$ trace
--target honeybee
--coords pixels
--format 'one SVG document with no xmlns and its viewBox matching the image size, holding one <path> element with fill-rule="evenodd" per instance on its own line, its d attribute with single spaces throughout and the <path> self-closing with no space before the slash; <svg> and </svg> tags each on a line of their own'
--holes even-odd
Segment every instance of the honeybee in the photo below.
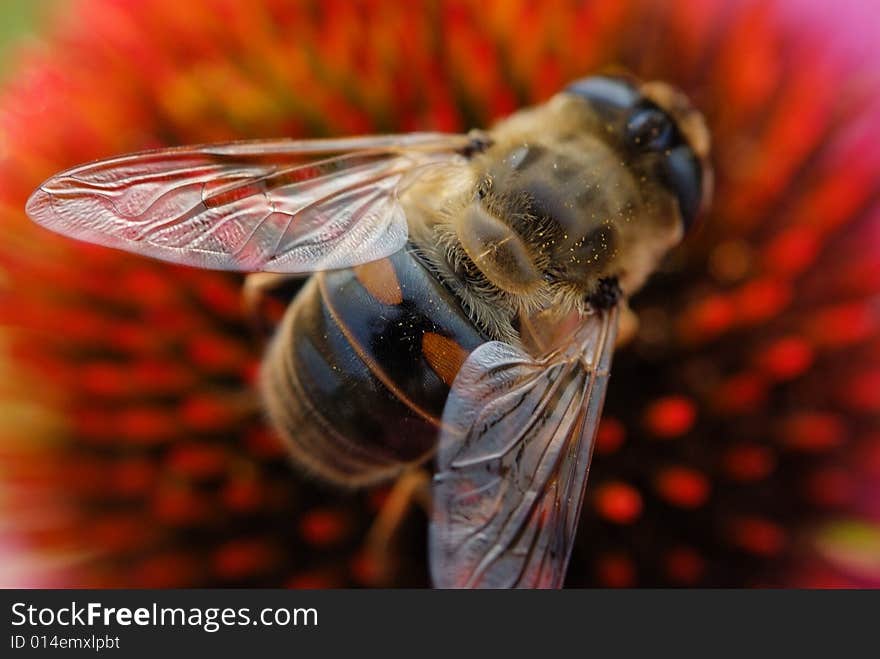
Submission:
<svg viewBox="0 0 880 659">
<path fill-rule="evenodd" d="M 383 481 L 434 457 L 429 545 L 432 580 L 437 587 L 561 587 L 570 557 L 612 359 L 620 309 L 704 210 L 710 194 L 709 136 L 703 120 L 682 93 L 663 83 L 597 75 L 576 82 L 541 105 L 519 111 L 488 130 L 461 135 L 429 133 L 339 139 L 254 141 L 150 151 L 82 165 L 49 178 L 29 199 L 26 212 L 40 225 L 72 237 L 188 266 L 255 273 L 275 273 L 283 281 L 309 276 L 286 311 L 263 360 L 261 392 L 267 414 L 296 461 L 319 478 L 348 487 Z"/>
</svg>

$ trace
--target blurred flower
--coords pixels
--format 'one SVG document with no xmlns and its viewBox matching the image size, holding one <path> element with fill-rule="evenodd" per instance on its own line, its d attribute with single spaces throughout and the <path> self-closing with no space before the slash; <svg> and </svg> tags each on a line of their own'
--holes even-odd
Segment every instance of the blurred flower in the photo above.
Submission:
<svg viewBox="0 0 880 659">
<path fill-rule="evenodd" d="M 535 3 L 494 0 L 418 3 L 253 1 L 73 0 L 61 9 L 44 42 L 24 49 L 0 97 L 0 313 L 3 385 L 0 396 L 3 583 L 24 585 L 143 586 L 230 585 L 344 586 L 373 584 L 376 574 L 361 547 L 383 493 L 338 494 L 305 481 L 290 469 L 279 445 L 263 426 L 250 386 L 260 353 L 240 313 L 238 277 L 171 267 L 57 238 L 29 224 L 21 211 L 27 195 L 45 176 L 80 161 L 153 146 L 242 138 L 470 128 L 549 96 L 568 81 L 597 70 L 621 68 L 681 85 L 707 114 L 715 141 L 717 192 L 712 216 L 634 301 L 642 323 L 637 341 L 617 355 L 579 538 L 568 581 L 572 585 L 879 585 L 880 569 L 874 556 L 880 531 L 880 210 L 880 153 L 875 147 L 880 94 L 876 70 L 878 13 L 869 2 L 607 0 Z M 412 514 L 397 538 L 395 584 L 425 584 L 424 516 Z"/>
</svg>

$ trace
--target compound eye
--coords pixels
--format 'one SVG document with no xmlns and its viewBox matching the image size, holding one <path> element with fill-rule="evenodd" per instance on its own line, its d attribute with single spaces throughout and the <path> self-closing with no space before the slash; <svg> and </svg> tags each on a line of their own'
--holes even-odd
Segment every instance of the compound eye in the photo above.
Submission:
<svg viewBox="0 0 880 659">
<path fill-rule="evenodd" d="M 671 148 L 675 140 L 675 128 L 667 114 L 658 109 L 648 107 L 637 110 L 630 116 L 625 129 L 625 137 L 628 143 L 639 150 L 648 151 L 661 151 Z"/>
<path fill-rule="evenodd" d="M 700 212 L 703 192 L 703 181 L 702 168 L 699 161 L 688 146 L 682 145 L 671 150 L 664 160 L 663 175 L 664 182 L 677 198 L 683 221 L 685 232 L 691 228 Z"/>
<path fill-rule="evenodd" d="M 600 112 L 612 112 L 631 108 L 640 99 L 640 95 L 634 85 L 625 79 L 608 76 L 593 76 L 576 81 L 566 88 L 566 92 L 582 98 L 590 103 Z"/>
</svg>

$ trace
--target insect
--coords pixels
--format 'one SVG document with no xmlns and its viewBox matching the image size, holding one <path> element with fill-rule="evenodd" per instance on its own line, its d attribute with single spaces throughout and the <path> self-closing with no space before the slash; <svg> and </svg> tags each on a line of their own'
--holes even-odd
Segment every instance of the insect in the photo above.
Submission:
<svg viewBox="0 0 880 659">
<path fill-rule="evenodd" d="M 427 133 L 338 139 L 254 141 L 148 151 L 79 166 L 47 179 L 28 200 L 27 212 L 37 223 L 68 236 L 194 267 L 272 274 L 275 282 L 303 281 L 263 358 L 261 393 L 268 415 L 297 462 L 322 480 L 355 487 L 392 478 L 406 468 L 435 458 L 429 543 L 431 577 L 437 587 L 561 587 L 570 557 L 622 308 L 706 206 L 710 194 L 709 135 L 701 117 L 680 92 L 663 83 L 597 75 L 576 82 L 541 105 L 519 111 L 488 130 L 461 135 Z"/>
</svg>

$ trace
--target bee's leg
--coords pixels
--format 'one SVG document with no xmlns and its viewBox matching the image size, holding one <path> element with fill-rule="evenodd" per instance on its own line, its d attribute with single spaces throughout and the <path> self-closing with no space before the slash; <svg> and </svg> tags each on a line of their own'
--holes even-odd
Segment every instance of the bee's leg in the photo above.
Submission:
<svg viewBox="0 0 880 659">
<path fill-rule="evenodd" d="M 429 514 L 431 508 L 430 475 L 427 470 L 419 468 L 409 470 L 400 475 L 392 487 L 383 504 L 366 537 L 364 551 L 373 572 L 374 586 L 387 585 L 392 582 L 396 563 L 394 541 L 397 533 L 415 504 Z"/>
<path fill-rule="evenodd" d="M 242 297 L 242 305 L 245 316 L 257 335 L 264 339 L 270 336 L 281 315 L 305 279 L 302 275 L 291 275 L 271 273 L 255 273 L 247 276 L 244 283 Z"/>
</svg>

